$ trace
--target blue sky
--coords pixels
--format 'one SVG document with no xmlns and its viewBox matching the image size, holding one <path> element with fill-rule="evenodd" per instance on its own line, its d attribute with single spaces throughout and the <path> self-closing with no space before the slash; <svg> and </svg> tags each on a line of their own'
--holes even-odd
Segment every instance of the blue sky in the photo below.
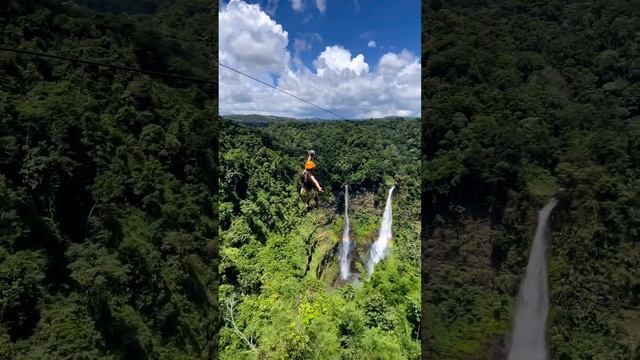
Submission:
<svg viewBox="0 0 640 360">
<path fill-rule="evenodd" d="M 317 100 L 349 117 L 388 116 L 419 116 L 419 103 L 416 99 L 420 81 L 416 63 L 419 68 L 421 26 L 420 21 L 421 1 L 413 0 L 390 1 L 344 0 L 243 0 L 226 0 L 220 6 L 220 61 L 236 67 L 310 101 Z M 278 107 L 273 105 L 281 98 L 263 94 L 264 90 L 220 70 L 220 113 L 257 113 L 301 117 L 327 117 L 314 109 L 295 105 Z M 331 95 L 315 100 L 318 92 Z M 387 104 L 383 108 L 376 105 Z M 287 105 L 289 100 L 282 99 Z"/>
<path fill-rule="evenodd" d="M 328 1 L 324 15 L 320 13 L 314 3 L 307 4 L 302 13 L 293 10 L 290 2 L 286 0 L 280 0 L 276 9 L 274 19 L 283 26 L 289 33 L 290 42 L 289 47 L 291 52 L 294 52 L 294 39 L 301 38 L 311 39 L 310 34 L 319 34 L 322 38 L 322 42 L 312 42 L 312 50 L 301 53 L 301 58 L 307 66 L 311 67 L 314 59 L 324 47 L 334 44 L 340 44 L 354 53 L 361 53 L 373 63 L 377 63 L 378 59 L 387 51 L 407 49 L 419 55 L 421 30 L 420 13 L 421 5 L 419 1 L 411 0 L 392 1 L 350 0 Z M 246 1 L 259 4 L 263 9 L 267 9 L 268 1 Z M 370 48 L 367 43 L 372 40 L 376 43 L 376 47 Z"/>
</svg>

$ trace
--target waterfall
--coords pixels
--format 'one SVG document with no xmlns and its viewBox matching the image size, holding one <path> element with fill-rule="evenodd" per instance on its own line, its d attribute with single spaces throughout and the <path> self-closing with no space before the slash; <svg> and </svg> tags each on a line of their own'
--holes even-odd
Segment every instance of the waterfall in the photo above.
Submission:
<svg viewBox="0 0 640 360">
<path fill-rule="evenodd" d="M 350 256 L 350 240 L 349 233 L 350 229 L 348 211 L 348 187 L 349 186 L 345 185 L 345 196 L 344 223 L 342 239 L 342 242 L 340 250 L 340 276 L 342 280 L 347 280 L 351 275 L 349 254 Z"/>
<path fill-rule="evenodd" d="M 367 272 L 370 276 L 373 272 L 374 266 L 385 257 L 388 244 L 392 237 L 392 193 L 395 187 L 395 185 L 389 190 L 383 215 L 378 238 L 371 246 L 369 253 L 369 258 L 366 264 Z"/>
<path fill-rule="evenodd" d="M 552 198 L 538 213 L 538 224 L 530 252 L 529 261 L 526 269 L 526 273 L 520 288 L 508 359 L 513 360 L 545 360 L 549 359 L 546 341 L 546 324 L 549 304 L 547 262 L 547 250 L 550 238 L 549 217 L 550 213 L 557 203 L 556 199 Z"/>
</svg>

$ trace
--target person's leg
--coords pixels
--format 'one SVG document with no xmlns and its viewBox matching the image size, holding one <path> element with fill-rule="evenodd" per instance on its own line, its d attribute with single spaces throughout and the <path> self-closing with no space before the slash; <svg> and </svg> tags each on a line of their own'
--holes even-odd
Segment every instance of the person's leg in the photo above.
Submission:
<svg viewBox="0 0 640 360">
<path fill-rule="evenodd" d="M 305 204 L 305 210 L 309 208 L 309 200 L 308 191 L 302 187 L 300 193 L 301 198 L 302 200 Z"/>
</svg>

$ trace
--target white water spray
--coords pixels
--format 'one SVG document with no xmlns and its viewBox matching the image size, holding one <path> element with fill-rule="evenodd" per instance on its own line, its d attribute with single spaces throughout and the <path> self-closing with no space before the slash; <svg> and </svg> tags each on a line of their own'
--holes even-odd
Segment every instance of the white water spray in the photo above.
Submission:
<svg viewBox="0 0 640 360">
<path fill-rule="evenodd" d="M 370 276 L 373 272 L 374 266 L 385 257 L 388 244 L 392 237 L 392 193 L 395 187 L 395 185 L 389 190 L 381 225 L 378 238 L 371 246 L 369 253 L 369 258 L 366 264 L 367 272 Z"/>
<path fill-rule="evenodd" d="M 350 240 L 349 233 L 350 229 L 348 211 L 348 187 L 349 186 L 345 185 L 345 202 L 344 223 L 342 239 L 342 244 L 340 250 L 340 276 L 342 280 L 347 280 L 351 276 L 350 261 L 349 257 L 350 253 Z"/>
<path fill-rule="evenodd" d="M 538 213 L 538 224 L 531 248 L 529 260 L 526 270 L 526 274 L 520 288 L 508 359 L 513 360 L 545 360 L 549 359 L 546 341 L 546 324 L 549 304 L 547 262 L 547 253 L 550 237 L 550 232 L 548 220 L 552 209 L 557 205 L 557 200 L 553 198 Z"/>
</svg>

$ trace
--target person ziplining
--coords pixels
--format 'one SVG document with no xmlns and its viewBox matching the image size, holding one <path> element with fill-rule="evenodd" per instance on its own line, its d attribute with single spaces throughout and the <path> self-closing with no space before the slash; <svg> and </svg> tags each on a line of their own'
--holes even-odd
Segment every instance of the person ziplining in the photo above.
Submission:
<svg viewBox="0 0 640 360">
<path fill-rule="evenodd" d="M 323 192 L 323 190 L 316 178 L 315 179 L 314 173 L 316 166 L 313 160 L 315 155 L 315 150 L 307 150 L 308 157 L 306 163 L 305 161 L 304 169 L 301 175 L 302 185 L 300 192 L 301 197 L 305 204 L 305 210 L 309 209 L 311 200 L 314 199 L 317 207 L 319 203 L 318 192 Z"/>
</svg>

